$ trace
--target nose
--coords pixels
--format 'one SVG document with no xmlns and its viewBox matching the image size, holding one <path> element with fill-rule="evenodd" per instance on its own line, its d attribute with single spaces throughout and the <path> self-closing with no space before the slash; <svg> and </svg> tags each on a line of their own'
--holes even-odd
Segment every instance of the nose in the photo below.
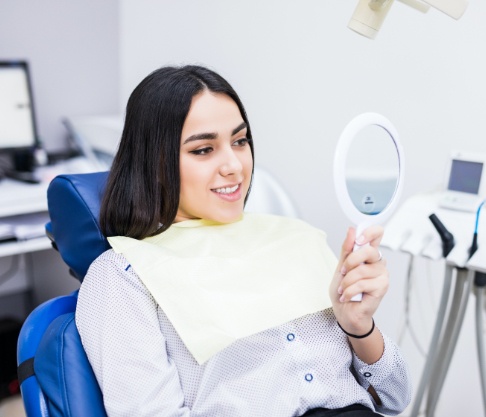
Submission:
<svg viewBox="0 0 486 417">
<path fill-rule="evenodd" d="M 221 158 L 219 172 L 224 177 L 231 175 L 239 174 L 242 170 L 242 164 L 240 160 L 232 147 L 231 147 L 223 153 Z"/>
</svg>

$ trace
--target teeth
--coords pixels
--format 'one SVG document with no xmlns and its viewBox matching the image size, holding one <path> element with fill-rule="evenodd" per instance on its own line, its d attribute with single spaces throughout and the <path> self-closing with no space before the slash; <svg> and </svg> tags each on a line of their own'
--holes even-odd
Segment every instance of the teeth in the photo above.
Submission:
<svg viewBox="0 0 486 417">
<path fill-rule="evenodd" d="M 218 188 L 214 190 L 215 192 L 223 194 L 229 194 L 234 192 L 238 189 L 238 185 L 233 186 L 235 187 L 228 187 Z"/>
</svg>

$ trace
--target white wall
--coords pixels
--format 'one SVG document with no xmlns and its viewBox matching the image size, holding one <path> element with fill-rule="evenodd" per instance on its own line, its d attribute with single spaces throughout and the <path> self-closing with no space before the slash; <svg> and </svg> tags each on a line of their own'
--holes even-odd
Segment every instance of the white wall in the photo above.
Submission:
<svg viewBox="0 0 486 417">
<path fill-rule="evenodd" d="M 61 117 L 68 115 L 76 115 L 114 113 L 118 110 L 119 102 L 118 88 L 119 84 L 119 48 L 118 37 L 119 21 L 117 0 L 76 0 L 72 1 L 54 0 L 33 1 L 29 0 L 0 0 L 0 60 L 13 59 L 21 59 L 29 61 L 37 118 L 39 135 L 48 150 L 60 150 L 66 147 L 66 132 L 61 123 Z"/>
<path fill-rule="evenodd" d="M 407 169 L 404 199 L 417 193 L 430 191 L 440 185 L 449 150 L 456 148 L 477 152 L 486 152 L 483 123 L 486 118 L 486 1 L 472 0 L 462 20 L 456 21 L 433 9 L 424 15 L 396 1 L 375 41 L 371 41 L 352 32 L 345 26 L 355 7 L 356 1 L 322 0 L 259 0 L 233 1 L 221 0 L 137 1 L 121 0 L 121 86 L 122 108 L 135 85 L 152 70 L 166 64 L 199 63 L 210 66 L 226 77 L 238 91 L 248 111 L 255 140 L 257 163 L 271 172 L 281 180 L 298 205 L 303 218 L 328 232 L 331 245 L 337 251 L 348 223 L 340 211 L 335 198 L 331 175 L 334 148 L 341 131 L 349 120 L 361 112 L 374 111 L 384 114 L 397 126 L 406 155 Z M 482 416 L 473 333 L 473 318 L 469 309 L 459 345 L 442 395 L 437 414 L 445 417 L 463 415 Z M 431 333 L 441 287 L 443 264 L 418 260 L 416 268 L 416 288 L 412 293 L 412 321 L 424 347 Z M 404 290 L 407 256 L 387 251 L 392 283 L 390 292 L 379 314 L 381 325 L 391 336 L 397 337 L 404 306 Z M 423 359 L 408 334 L 403 343 L 403 351 L 410 361 L 415 381 L 419 378 Z"/>
<path fill-rule="evenodd" d="M 375 42 L 364 38 L 347 29 L 346 25 L 356 2 L 309 0 L 297 2 L 288 0 L 259 1 L 183 0 L 177 2 L 141 0 L 136 2 L 126 1 L 121 2 L 121 86 L 122 106 L 137 83 L 154 68 L 170 63 L 202 63 L 215 69 L 227 77 L 241 95 L 252 122 L 258 163 L 271 171 L 284 182 L 307 220 L 327 230 L 336 250 L 340 242 L 345 221 L 337 209 L 331 178 L 333 151 L 341 130 L 352 117 L 364 111 L 378 111 L 391 119 L 400 133 L 407 159 L 408 170 L 404 197 L 433 188 L 441 182 L 447 154 L 451 148 L 486 152 L 486 141 L 481 141 L 482 121 L 486 116 L 486 54 L 481 53 L 486 35 L 486 4 L 481 1 L 472 1 L 463 19 L 456 21 L 433 9 L 424 15 L 398 2 L 394 4 Z"/>
</svg>

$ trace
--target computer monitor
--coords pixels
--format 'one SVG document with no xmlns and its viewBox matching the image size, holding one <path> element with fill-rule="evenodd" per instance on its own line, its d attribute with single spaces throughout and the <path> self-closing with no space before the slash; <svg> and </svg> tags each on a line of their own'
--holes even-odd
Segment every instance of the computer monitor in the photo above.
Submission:
<svg viewBox="0 0 486 417">
<path fill-rule="evenodd" d="M 444 184 L 444 190 L 440 199 L 440 206 L 443 207 L 457 210 L 475 212 L 481 203 L 486 197 L 486 155 L 479 152 L 452 151 L 450 159 L 448 162 Z"/>
<path fill-rule="evenodd" d="M 28 162 L 32 155 L 33 149 L 39 148 L 39 141 L 35 119 L 34 106 L 31 86 L 28 63 L 24 61 L 0 61 L 0 154 L 11 158 L 12 165 L 13 170 L 29 170 Z"/>
<path fill-rule="evenodd" d="M 38 145 L 38 138 L 35 119 L 31 85 L 29 73 L 28 63 L 24 61 L 0 61 L 0 150 L 24 149 Z"/>
</svg>

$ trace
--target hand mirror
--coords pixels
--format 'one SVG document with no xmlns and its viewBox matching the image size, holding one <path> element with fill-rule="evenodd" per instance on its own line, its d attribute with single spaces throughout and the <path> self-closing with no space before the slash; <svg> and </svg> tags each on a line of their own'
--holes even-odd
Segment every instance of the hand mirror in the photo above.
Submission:
<svg viewBox="0 0 486 417">
<path fill-rule="evenodd" d="M 388 119 L 378 113 L 364 113 L 354 118 L 344 129 L 339 139 L 335 153 L 334 166 L 334 182 L 338 200 L 347 217 L 357 226 L 356 235 L 360 235 L 366 227 L 375 224 L 383 223 L 391 214 L 397 205 L 403 184 L 404 166 L 403 153 L 396 129 Z M 353 301 L 360 301 L 362 293 L 357 296 L 353 297 Z M 360 247 L 355 245 L 354 251 Z"/>
</svg>

